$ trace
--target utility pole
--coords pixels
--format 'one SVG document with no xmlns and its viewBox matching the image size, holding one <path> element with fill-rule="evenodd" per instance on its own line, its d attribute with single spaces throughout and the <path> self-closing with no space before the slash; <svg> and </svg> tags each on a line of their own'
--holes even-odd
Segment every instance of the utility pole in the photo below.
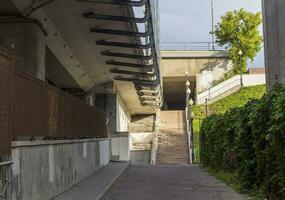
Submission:
<svg viewBox="0 0 285 200">
<path fill-rule="evenodd" d="M 212 49 L 214 52 L 215 49 L 215 45 L 214 47 L 215 43 L 215 37 L 213 31 L 214 33 L 214 4 L 213 0 L 211 0 L 211 14 L 212 28 Z"/>
</svg>

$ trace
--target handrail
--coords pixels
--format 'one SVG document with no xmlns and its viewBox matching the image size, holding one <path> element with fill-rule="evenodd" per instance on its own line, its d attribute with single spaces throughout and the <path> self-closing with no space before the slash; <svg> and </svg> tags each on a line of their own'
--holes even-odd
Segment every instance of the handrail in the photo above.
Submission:
<svg viewBox="0 0 285 200">
<path fill-rule="evenodd" d="M 236 86 L 240 85 L 240 81 L 239 77 L 235 76 L 232 78 L 236 78 L 235 79 L 223 86 L 214 90 L 213 89 L 213 88 L 218 86 L 219 85 L 213 86 L 215 87 L 209 89 L 198 95 L 199 96 L 198 101 L 198 102 L 202 99 L 210 95 L 211 97 L 211 94 L 215 93 L 231 85 L 236 82 L 238 83 L 231 87 L 232 88 L 236 87 Z"/>
<path fill-rule="evenodd" d="M 5 166 L 9 166 L 13 164 L 13 161 L 5 161 L 7 162 L 2 162 L 0 163 L 0 167 Z"/>
<path fill-rule="evenodd" d="M 226 50 L 226 48 L 224 47 L 219 46 L 217 43 L 209 42 L 161 42 L 160 45 L 161 49 L 164 50 L 200 50 L 213 51 L 217 51 Z"/>
</svg>

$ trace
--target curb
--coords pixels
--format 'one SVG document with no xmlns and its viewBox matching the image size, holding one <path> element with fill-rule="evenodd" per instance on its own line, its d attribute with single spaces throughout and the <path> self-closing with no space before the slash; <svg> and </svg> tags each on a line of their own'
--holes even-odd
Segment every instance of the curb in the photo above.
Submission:
<svg viewBox="0 0 285 200">
<path fill-rule="evenodd" d="M 102 199 L 114 184 L 117 180 L 123 173 L 127 171 L 127 170 L 130 166 L 130 162 L 128 162 L 112 180 L 104 189 L 94 200 L 104 200 Z"/>
</svg>

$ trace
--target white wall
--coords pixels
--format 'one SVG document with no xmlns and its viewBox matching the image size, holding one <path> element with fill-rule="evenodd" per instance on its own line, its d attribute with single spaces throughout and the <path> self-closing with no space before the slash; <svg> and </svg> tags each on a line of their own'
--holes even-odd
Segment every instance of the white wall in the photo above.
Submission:
<svg viewBox="0 0 285 200">
<path fill-rule="evenodd" d="M 240 86 L 240 75 L 237 75 L 233 77 L 201 93 L 197 95 L 197 104 L 204 104 L 206 99 L 210 100 L 215 98 L 235 88 L 236 87 Z M 247 74 L 243 75 L 243 83 L 245 87 L 260 85 L 262 85 L 266 83 L 265 74 Z"/>
<path fill-rule="evenodd" d="M 130 157 L 130 153 L 131 139 L 129 136 L 121 136 L 123 137 L 117 136 L 119 137 L 113 137 L 111 140 L 111 148 L 112 156 L 118 156 L 118 159 L 121 161 L 129 161 Z"/>
<path fill-rule="evenodd" d="M 111 150 L 112 156 L 116 156 L 121 161 L 129 161 L 130 157 L 130 153 L 131 139 L 128 133 L 128 126 L 131 120 L 131 118 L 126 108 L 124 103 L 121 98 L 119 94 L 117 94 L 116 118 L 117 123 L 117 132 L 120 133 L 116 136 L 111 137 Z"/>
<path fill-rule="evenodd" d="M 129 114 L 128 113 L 123 101 L 122 100 L 119 94 L 117 96 L 117 114 L 116 119 L 117 117 L 117 132 L 128 132 L 128 124 L 130 123 L 130 119 L 131 119 Z"/>
</svg>

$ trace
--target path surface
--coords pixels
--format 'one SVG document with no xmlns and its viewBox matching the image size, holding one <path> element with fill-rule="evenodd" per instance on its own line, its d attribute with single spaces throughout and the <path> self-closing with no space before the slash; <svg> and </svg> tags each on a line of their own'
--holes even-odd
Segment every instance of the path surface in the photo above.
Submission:
<svg viewBox="0 0 285 200">
<path fill-rule="evenodd" d="M 104 167 L 103 167 L 87 178 L 81 182 L 76 185 L 68 191 L 55 198 L 55 200 L 97 200 L 101 198 L 110 187 L 111 185 L 116 179 L 119 175 L 123 173 L 128 166 L 128 163 L 120 162 L 122 163 L 116 162 L 118 163 L 111 163 Z"/>
<path fill-rule="evenodd" d="M 196 166 L 131 166 L 115 183 L 103 199 L 106 200 L 239 200 L 246 199 L 232 190 L 227 186 L 205 172 Z"/>
</svg>

